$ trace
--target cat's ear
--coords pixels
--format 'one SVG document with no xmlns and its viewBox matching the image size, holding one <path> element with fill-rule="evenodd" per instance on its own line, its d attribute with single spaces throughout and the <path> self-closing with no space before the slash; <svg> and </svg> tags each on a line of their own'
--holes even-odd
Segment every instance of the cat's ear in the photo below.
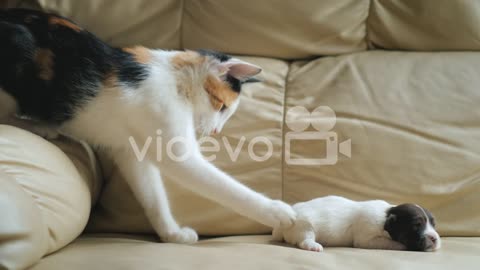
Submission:
<svg viewBox="0 0 480 270">
<path fill-rule="evenodd" d="M 242 60 L 236 58 L 232 58 L 228 60 L 220 63 L 220 70 L 229 75 L 241 81 L 246 81 L 256 75 L 260 73 L 262 70 L 260 67 Z"/>
</svg>

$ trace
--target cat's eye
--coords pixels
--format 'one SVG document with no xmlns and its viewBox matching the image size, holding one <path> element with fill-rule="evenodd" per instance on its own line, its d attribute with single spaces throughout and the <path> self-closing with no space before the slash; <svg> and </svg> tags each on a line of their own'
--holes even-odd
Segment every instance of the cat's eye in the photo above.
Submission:
<svg viewBox="0 0 480 270">
<path fill-rule="evenodd" d="M 222 112 L 226 110 L 227 108 L 227 107 L 224 103 L 220 109 L 220 112 Z"/>
</svg>

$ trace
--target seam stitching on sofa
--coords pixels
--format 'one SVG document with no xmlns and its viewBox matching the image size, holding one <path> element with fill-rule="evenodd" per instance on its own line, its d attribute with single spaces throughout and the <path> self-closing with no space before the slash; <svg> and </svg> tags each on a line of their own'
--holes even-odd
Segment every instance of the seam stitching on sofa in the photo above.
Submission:
<svg viewBox="0 0 480 270">
<path fill-rule="evenodd" d="M 370 43 L 370 37 L 369 24 L 369 20 L 371 15 L 371 11 L 373 8 L 373 1 L 375 0 L 370 0 L 368 5 L 367 14 L 365 21 L 365 39 L 366 49 L 367 51 L 372 49 L 373 48 L 373 44 Z"/>
<path fill-rule="evenodd" d="M 183 30 L 184 26 L 185 8 L 185 0 L 182 0 L 181 5 L 180 23 L 180 38 L 179 36 L 180 49 L 185 49 L 184 46 L 184 34 Z"/>
<path fill-rule="evenodd" d="M 284 129 L 285 129 L 287 105 L 287 97 L 288 81 L 291 69 L 291 62 L 288 62 L 287 72 L 286 73 L 284 83 L 284 90 L 283 107 L 283 111 L 281 127 L 281 141 L 282 145 L 281 150 L 281 200 L 285 202 L 285 189 L 284 180 L 285 160 L 284 162 L 285 156 L 285 133 Z"/>
</svg>

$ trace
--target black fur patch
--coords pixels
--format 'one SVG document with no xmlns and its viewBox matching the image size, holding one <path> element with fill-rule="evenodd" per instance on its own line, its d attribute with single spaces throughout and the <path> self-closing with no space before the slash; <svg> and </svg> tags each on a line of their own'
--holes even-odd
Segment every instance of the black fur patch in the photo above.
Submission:
<svg viewBox="0 0 480 270">
<path fill-rule="evenodd" d="M 403 204 L 390 208 L 387 212 L 387 217 L 384 228 L 389 234 L 393 240 L 404 244 L 407 248 L 407 250 L 416 251 L 424 251 L 433 245 L 432 241 L 424 235 L 427 223 L 427 218 L 431 225 L 435 228 L 435 221 L 433 215 L 427 210 L 423 208 L 421 209 L 417 206 L 413 204 Z"/>
<path fill-rule="evenodd" d="M 119 82 L 134 87 L 148 76 L 148 67 L 135 61 L 132 55 L 120 49 L 111 47 L 89 32 L 67 19 L 57 15 L 24 9 L 0 10 L 0 87 L 16 99 L 19 106 L 19 114 L 52 124 L 60 124 L 71 119 L 78 109 L 101 91 L 103 80 L 110 74 L 116 74 Z M 38 57 L 40 51 L 42 55 Z"/>
</svg>

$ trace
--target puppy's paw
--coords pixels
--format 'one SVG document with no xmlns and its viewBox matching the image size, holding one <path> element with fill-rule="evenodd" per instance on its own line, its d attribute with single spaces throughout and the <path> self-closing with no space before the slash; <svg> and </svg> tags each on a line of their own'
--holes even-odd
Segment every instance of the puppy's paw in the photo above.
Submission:
<svg viewBox="0 0 480 270">
<path fill-rule="evenodd" d="M 270 205 L 268 213 L 270 221 L 270 226 L 274 228 L 280 227 L 285 228 L 291 227 L 295 221 L 296 217 L 296 213 L 291 206 L 279 200 L 271 200 Z"/>
<path fill-rule="evenodd" d="M 192 229 L 188 227 L 184 227 L 180 228 L 177 228 L 179 229 L 166 233 L 161 236 L 162 241 L 169 243 L 191 244 L 197 242 L 198 240 L 198 236 L 196 232 Z"/>
<path fill-rule="evenodd" d="M 306 239 L 300 243 L 299 246 L 301 249 L 318 252 L 322 252 L 323 250 L 323 246 L 320 244 L 311 239 Z"/>
<path fill-rule="evenodd" d="M 386 249 L 395 250 L 403 251 L 408 249 L 407 248 L 405 245 L 395 241 L 392 241 L 391 245 Z"/>
</svg>

